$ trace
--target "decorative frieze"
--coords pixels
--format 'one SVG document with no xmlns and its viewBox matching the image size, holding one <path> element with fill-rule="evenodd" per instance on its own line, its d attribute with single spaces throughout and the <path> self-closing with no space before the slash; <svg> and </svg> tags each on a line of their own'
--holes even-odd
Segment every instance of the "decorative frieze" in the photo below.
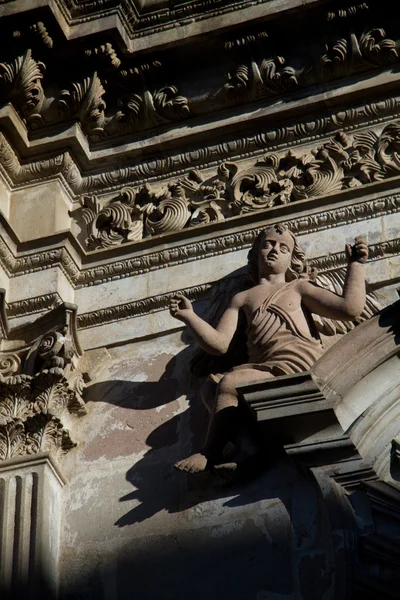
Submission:
<svg viewBox="0 0 400 600">
<path fill-rule="evenodd" d="M 0 133 L 0 170 L 10 187 L 17 188 L 52 177 L 59 177 L 68 191 L 73 197 L 85 194 L 109 191 L 131 183 L 139 184 L 173 175 L 186 174 L 192 169 L 205 168 L 211 163 L 259 155 L 266 151 L 275 151 L 320 139 L 324 139 L 336 131 L 351 131 L 363 125 L 374 125 L 400 116 L 400 97 L 394 96 L 387 99 L 334 112 L 329 115 L 323 114 L 310 118 L 301 119 L 276 127 L 262 126 L 255 135 L 237 136 L 226 142 L 216 143 L 198 143 L 196 150 L 181 151 L 177 153 L 172 150 L 168 155 L 149 160 L 141 158 L 140 163 L 135 165 L 127 164 L 125 159 L 117 169 L 102 169 L 102 173 L 83 175 L 79 165 L 69 152 L 62 152 L 43 160 L 21 162 L 4 134 Z M 133 155 L 137 149 L 134 143 L 129 149 Z M 46 143 L 44 142 L 40 152 L 46 152 Z M 81 144 L 81 139 L 77 136 L 74 143 Z M 13 115 L 7 113 L 7 117 L 13 121 Z M 115 161 L 114 156 L 110 154 L 110 162 Z M 95 160 L 89 157 L 95 169 Z M 75 134 L 70 132 L 74 139 Z"/>
<path fill-rule="evenodd" d="M 25 316 L 45 311 L 51 310 L 62 304 L 62 300 L 58 293 L 53 293 L 26 299 L 25 299 L 7 304 L 7 315 L 9 319 L 14 317 Z"/>
<path fill-rule="evenodd" d="M 223 254 L 250 247 L 262 227 L 249 224 L 248 228 L 240 232 L 223 234 L 197 242 L 179 245 L 171 240 L 169 247 L 130 258 L 115 260 L 104 259 L 96 266 L 84 268 L 78 265 L 76 258 L 64 244 L 51 250 L 38 251 L 16 257 L 4 240 L 0 237 L 0 263 L 8 276 L 12 277 L 56 267 L 60 268 L 75 289 L 148 272 L 169 266 L 190 262 L 202 258 Z M 321 231 L 347 223 L 361 222 L 367 219 L 400 212 L 400 195 L 394 194 L 364 201 L 352 203 L 325 211 L 323 210 L 288 219 L 285 212 L 274 212 L 269 222 L 283 222 L 297 235 Z M 379 252 L 396 254 L 398 246 L 396 241 L 376 245 L 378 257 Z M 268 219 L 268 213 L 263 213 L 263 223 Z M 33 299 L 28 299 L 30 306 L 37 302 Z M 11 317 L 14 310 L 11 305 Z"/>
<path fill-rule="evenodd" d="M 79 123 L 84 134 L 94 144 L 105 145 L 116 137 L 131 135 L 163 126 L 167 129 L 177 122 L 183 122 L 238 106 L 303 90 L 360 72 L 379 70 L 399 62 L 400 40 L 395 37 L 396 30 L 388 18 L 365 11 L 367 15 L 362 22 L 363 28 L 355 28 L 349 19 L 330 19 L 318 12 L 310 13 L 311 21 L 318 25 L 314 50 L 307 44 L 309 23 L 303 23 L 297 36 L 285 35 L 283 43 L 278 31 L 287 34 L 287 23 L 276 22 L 271 30 L 266 20 L 261 30 L 257 24 L 245 29 L 210 40 L 209 50 L 204 53 L 204 45 L 193 43 L 191 49 L 193 55 L 189 68 L 178 49 L 150 53 L 143 58 L 120 51 L 106 38 L 90 43 L 84 48 L 72 42 L 54 44 L 46 23 L 36 20 L 16 30 L 9 26 L 4 31 L 5 45 L 15 47 L 14 55 L 4 52 L 0 65 L 0 83 L 2 103 L 11 102 L 36 137 L 46 137 L 49 131 L 62 130 L 69 124 Z M 213 86 L 206 83 L 200 94 L 191 80 L 198 73 L 207 73 L 203 81 L 214 80 Z M 67 53 L 72 65 L 65 73 L 60 73 L 57 65 Z M 210 52 L 214 60 L 210 66 Z"/>
<path fill-rule="evenodd" d="M 102 207 L 96 197 L 84 197 L 82 216 L 88 227 L 87 246 L 92 249 L 119 245 L 123 242 L 138 241 L 145 237 L 221 220 L 254 211 L 259 211 L 309 198 L 328 195 L 385 179 L 400 172 L 400 155 L 397 151 L 397 144 L 400 137 L 400 122 L 395 122 L 385 127 L 380 134 L 372 130 L 356 133 L 351 136 L 341 133 L 329 139 L 326 143 L 303 150 L 269 154 L 249 167 L 242 169 L 235 163 L 222 163 L 214 175 L 205 179 L 199 171 L 195 170 L 158 192 L 146 186 L 137 189 L 125 188 L 115 197 Z"/>
</svg>

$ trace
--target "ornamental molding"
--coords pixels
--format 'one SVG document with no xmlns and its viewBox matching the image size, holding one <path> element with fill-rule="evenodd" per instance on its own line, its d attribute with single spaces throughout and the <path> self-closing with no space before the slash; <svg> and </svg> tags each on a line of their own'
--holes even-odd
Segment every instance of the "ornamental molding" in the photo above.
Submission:
<svg viewBox="0 0 400 600">
<path fill-rule="evenodd" d="M 213 282 L 187 288 L 134 301 L 113 306 L 98 310 L 80 314 L 76 316 L 76 328 L 80 330 L 103 325 L 168 309 L 171 299 L 177 294 L 182 294 L 193 302 L 209 298 L 214 286 L 220 282 Z M 22 314 L 24 306 L 27 310 L 31 309 L 31 314 L 44 310 L 50 300 L 57 303 L 61 302 L 58 294 L 50 294 L 8 304 L 5 311 L 9 319 Z M 346 257 L 344 251 L 310 259 L 307 263 L 310 268 L 315 268 L 321 273 L 340 269 L 346 265 Z M 376 261 L 400 254 L 400 238 L 369 245 L 370 261 Z M 14 362 L 13 354 L 0 357 L 0 371 L 9 369 L 8 362 L 12 366 Z M 294 221 L 286 221 L 287 225 L 299 236 L 294 226 Z M 13 368 L 19 368 L 20 362 L 16 357 L 17 362 Z"/>
<path fill-rule="evenodd" d="M 51 310 L 59 306 L 63 303 L 62 299 L 58 293 L 52 293 L 8 303 L 6 310 L 8 319 L 22 316 L 26 316 L 42 312 Z"/>
<path fill-rule="evenodd" d="M 310 22 L 301 12 L 289 21 L 276 19 L 272 31 L 268 31 L 268 21 L 210 39 L 211 64 L 202 40 L 191 43 L 192 60 L 190 66 L 184 61 L 181 50 L 173 45 L 165 50 L 149 52 L 144 56 L 131 55 L 106 38 L 91 37 L 68 41 L 62 40 L 55 24 L 35 20 L 34 16 L 23 15 L 20 20 L 5 18 L 0 26 L 4 49 L 0 58 L 0 98 L 3 105 L 11 103 L 32 139 L 53 139 L 75 124 L 80 127 L 75 136 L 92 149 L 113 145 L 120 137 L 122 143 L 133 137 L 147 139 L 153 129 L 158 138 L 160 131 L 176 130 L 188 122 L 191 129 L 203 121 L 206 115 L 216 121 L 221 111 L 235 113 L 238 120 L 243 114 L 243 107 L 256 113 L 268 102 L 288 94 L 302 96 L 303 110 L 308 106 L 306 99 L 317 94 L 321 87 L 333 81 L 333 87 L 342 85 L 339 81 L 368 70 L 366 86 L 377 86 L 373 76 L 387 71 L 385 83 L 390 83 L 390 67 L 400 62 L 400 44 L 392 15 L 382 15 L 382 11 L 361 10 L 362 17 L 357 23 L 334 12 L 308 11 L 312 18 Z M 72 11 L 91 11 L 96 3 L 68 4 Z M 59 64 L 67 53 L 71 64 L 67 70 L 59 70 Z M 202 83 L 201 94 L 193 82 L 197 74 Z M 301 29 L 294 35 L 290 32 L 297 17 L 296 27 Z M 312 31 L 315 42 L 312 49 L 308 42 Z M 378 77 L 378 88 L 382 86 L 382 77 Z M 351 92 L 347 84 L 345 94 Z"/>
<path fill-rule="evenodd" d="M 89 3 L 61 0 L 45 0 L 40 2 L 39 6 L 48 6 L 55 18 L 67 37 L 75 36 L 74 28 L 79 28 L 79 33 L 83 36 L 92 34 L 93 30 L 92 20 L 96 20 L 96 26 L 99 31 L 110 31 L 110 19 L 113 24 L 112 28 L 119 32 L 122 44 L 131 52 L 166 43 L 192 37 L 201 32 L 203 33 L 221 28 L 221 16 L 228 18 L 231 26 L 239 25 L 256 19 L 265 18 L 282 12 L 285 16 L 289 9 L 305 8 L 304 0 L 291 0 L 289 6 L 270 0 L 197 0 L 168 6 L 168 2 L 164 3 L 161 9 L 157 7 L 157 0 L 95 0 Z M 1 0 L 0 4 L 6 5 L 4 9 L 4 15 L 19 14 L 19 8 L 16 0 Z M 370 7 L 364 3 L 359 3 L 339 12 L 341 18 L 352 15 Z M 322 20 L 332 21 L 337 15 L 335 11 L 328 12 L 324 9 L 322 13 Z M 311 0 L 312 7 L 324 3 L 319 0 Z M 37 2 L 32 0 L 32 9 Z M 162 38 L 162 42 L 154 37 Z M 298 11 L 297 16 L 303 16 Z"/>
<path fill-rule="evenodd" d="M 192 169 L 201 170 L 228 160 L 240 160 L 259 156 L 266 152 L 274 152 L 319 140 L 323 141 L 340 132 L 350 133 L 362 127 L 374 127 L 400 117 L 400 95 L 382 100 L 335 111 L 329 115 L 321 114 L 311 118 L 299 118 L 279 127 L 258 124 L 257 134 L 240 136 L 214 144 L 197 143 L 196 150 L 177 152 L 172 149 L 162 157 L 151 160 L 141 159 L 139 163 L 130 164 L 125 161 L 128 154 L 133 159 L 141 147 L 141 143 L 129 143 L 120 150 L 105 151 L 101 153 L 104 161 L 104 153 L 110 163 L 119 162 L 119 167 L 84 176 L 81 171 L 95 170 L 100 155 L 97 151 L 88 151 L 74 127 L 69 133 L 75 147 L 75 152 L 61 151 L 42 160 L 31 160 L 32 153 L 49 154 L 48 144 L 37 140 L 29 141 L 22 129 L 14 109 L 8 105 L 0 110 L 0 122 L 7 133 L 0 132 L 0 173 L 9 189 L 17 189 L 51 179 L 58 178 L 73 201 L 86 194 L 102 194 L 120 190 L 125 185 L 142 185 L 181 175 L 187 175 Z M 15 147 L 22 148 L 22 161 L 7 138 L 14 139 Z M 57 146 L 66 142 L 55 139 Z M 263 109 L 268 122 L 268 109 Z M 247 122 L 251 128 L 251 114 Z M 186 145 L 189 140 L 185 139 L 181 144 Z M 274 113 L 275 118 L 279 120 L 279 115 Z M 217 129 L 218 123 L 212 126 Z M 166 150 L 169 143 L 166 139 Z"/>
<path fill-rule="evenodd" d="M 87 225 L 86 245 L 89 250 L 119 246 L 124 242 L 139 241 L 145 238 L 220 221 L 258 211 L 295 203 L 301 200 L 330 195 L 393 177 L 400 172 L 400 122 L 391 122 L 378 133 L 371 129 L 348 134 L 339 132 L 320 145 L 314 144 L 306 148 L 266 154 L 263 158 L 243 168 L 233 162 L 222 163 L 212 175 L 205 178 L 200 170 L 193 170 L 187 175 L 158 190 L 148 184 L 138 188 L 124 187 L 118 195 L 102 205 L 97 196 L 84 196 L 81 200 L 82 207 L 81 218 Z"/>
<path fill-rule="evenodd" d="M 249 248 L 260 231 L 268 224 L 276 222 L 283 222 L 298 236 L 327 229 L 399 212 L 400 208 L 400 195 L 379 193 L 382 185 L 390 182 L 377 182 L 362 188 L 351 189 L 331 197 L 329 209 L 324 210 L 325 198 L 301 201 L 295 204 L 297 216 L 287 217 L 294 212 L 290 204 L 237 217 L 226 223 L 227 233 L 224 232 L 225 222 L 212 223 L 198 228 L 196 232 L 201 232 L 204 239 L 192 242 L 182 240 L 178 231 L 164 236 L 158 240 L 162 248 L 155 250 L 148 246 L 148 241 L 123 245 L 124 253 L 129 249 L 130 257 L 116 259 L 116 249 L 119 253 L 121 248 L 113 248 L 94 253 L 88 253 L 78 245 L 71 233 L 60 234 L 60 244 L 48 250 L 40 250 L 23 254 L 17 251 L 19 244 L 6 243 L 5 239 L 0 235 L 0 263 L 7 275 L 13 277 L 41 271 L 50 268 L 60 268 L 72 286 L 76 289 L 133 276 L 171 266 L 188 263 L 199 259 L 223 254 Z M 89 258 L 92 264 L 95 256 L 98 265 L 85 267 L 85 263 Z M 399 187 L 399 178 L 393 178 L 390 183 L 392 187 Z M 306 214 L 312 208 L 312 214 Z M 342 200 L 347 194 L 347 201 Z"/>
<path fill-rule="evenodd" d="M 110 323 L 169 309 L 171 299 L 178 294 L 184 295 L 192 302 L 208 298 L 213 288 L 218 282 L 214 282 L 146 298 L 136 301 L 122 304 L 78 315 L 77 320 L 79 330 L 104 325 Z M 346 252 L 339 252 L 311 259 L 306 262 L 310 268 L 316 268 L 320 274 L 339 269 L 347 265 Z M 400 237 L 383 243 L 369 245 L 369 261 L 377 261 L 392 256 L 398 256 L 400 252 Z"/>
<path fill-rule="evenodd" d="M 78 368 L 78 361 L 82 352 L 77 338 L 76 323 L 76 306 L 64 304 L 57 308 L 47 312 L 32 323 L 15 328 L 9 327 L 6 336 L 1 340 L 0 361 L 0 461 L 33 454 L 48 452 L 56 459 L 60 459 L 76 445 L 71 435 L 75 420 L 87 413 L 82 396 L 85 385 L 85 378 Z"/>
</svg>

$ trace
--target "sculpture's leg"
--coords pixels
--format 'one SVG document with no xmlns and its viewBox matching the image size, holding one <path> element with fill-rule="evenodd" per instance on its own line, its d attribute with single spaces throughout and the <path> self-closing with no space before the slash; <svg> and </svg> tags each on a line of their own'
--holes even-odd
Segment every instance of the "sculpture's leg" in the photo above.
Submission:
<svg viewBox="0 0 400 600">
<path fill-rule="evenodd" d="M 174 464 L 177 469 L 193 473 L 203 471 L 223 461 L 222 456 L 224 448 L 229 441 L 237 442 L 240 437 L 249 437 L 245 431 L 240 431 L 243 424 L 238 408 L 238 396 L 236 388 L 240 384 L 256 382 L 273 376 L 269 373 L 248 368 L 229 372 L 223 377 L 218 385 L 214 413 L 211 417 L 205 445 L 202 451 Z M 233 470 L 236 463 L 232 463 Z"/>
</svg>

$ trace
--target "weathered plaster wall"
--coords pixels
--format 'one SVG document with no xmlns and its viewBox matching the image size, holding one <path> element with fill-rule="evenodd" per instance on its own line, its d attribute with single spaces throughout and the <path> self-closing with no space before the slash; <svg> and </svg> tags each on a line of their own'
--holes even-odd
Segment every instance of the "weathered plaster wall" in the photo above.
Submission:
<svg viewBox="0 0 400 600">
<path fill-rule="evenodd" d="M 198 387 L 188 374 L 188 364 L 192 351 L 178 333 L 137 343 L 87 353 L 85 359 L 93 378 L 89 386 L 87 400 L 88 414 L 79 431 L 79 447 L 69 455 L 64 469 L 70 481 L 65 491 L 65 525 L 62 558 L 63 591 L 74 594 L 78 591 L 86 599 L 107 597 L 151 599 L 218 598 L 248 599 L 265 598 L 292 598 L 292 571 L 303 550 L 315 547 L 315 560 L 321 564 L 321 581 L 312 580 L 315 591 L 331 585 L 324 538 L 318 496 L 311 477 L 300 471 L 287 459 L 283 459 L 261 478 L 249 485 L 229 489 L 222 479 L 205 475 L 191 479 L 173 469 L 173 462 L 190 452 L 191 446 L 201 443 L 207 417 L 199 399 Z M 316 591 L 306 598 L 322 598 Z M 262 595 L 263 591 L 274 590 L 275 595 Z M 306 564 L 301 576 L 306 577 Z"/>
</svg>

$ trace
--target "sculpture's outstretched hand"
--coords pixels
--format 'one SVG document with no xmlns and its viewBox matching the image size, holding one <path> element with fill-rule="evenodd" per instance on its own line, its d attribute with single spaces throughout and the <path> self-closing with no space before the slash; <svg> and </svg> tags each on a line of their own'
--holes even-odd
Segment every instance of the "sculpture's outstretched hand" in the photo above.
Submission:
<svg viewBox="0 0 400 600">
<path fill-rule="evenodd" d="M 170 305 L 170 314 L 175 318 L 181 321 L 186 322 L 188 316 L 193 312 L 193 308 L 191 303 L 184 295 L 176 294 L 172 299 Z"/>
<path fill-rule="evenodd" d="M 358 262 L 362 264 L 366 263 L 368 256 L 368 246 L 366 241 L 363 237 L 359 236 L 360 237 L 355 238 L 355 245 L 346 244 L 346 255 L 348 263 Z"/>
</svg>

